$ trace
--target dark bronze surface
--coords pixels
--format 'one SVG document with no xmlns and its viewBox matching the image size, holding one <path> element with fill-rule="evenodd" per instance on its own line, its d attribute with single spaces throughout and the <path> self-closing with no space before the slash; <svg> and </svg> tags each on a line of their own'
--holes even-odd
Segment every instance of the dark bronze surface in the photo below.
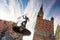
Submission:
<svg viewBox="0 0 60 40">
<path fill-rule="evenodd" d="M 19 33 L 25 35 L 30 35 L 31 33 L 28 29 L 16 26 L 14 26 L 13 29 L 14 32 Z"/>
</svg>

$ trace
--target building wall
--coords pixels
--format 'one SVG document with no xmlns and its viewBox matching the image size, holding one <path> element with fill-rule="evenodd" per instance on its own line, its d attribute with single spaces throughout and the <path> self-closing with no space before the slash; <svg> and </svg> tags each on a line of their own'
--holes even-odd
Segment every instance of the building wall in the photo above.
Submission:
<svg viewBox="0 0 60 40">
<path fill-rule="evenodd" d="M 0 37 L 2 35 L 1 31 L 2 32 L 5 30 L 7 30 L 4 35 L 8 35 L 8 37 L 11 33 L 11 37 L 12 36 L 14 40 L 23 40 L 23 35 L 19 33 L 14 32 L 12 29 L 13 26 L 17 26 L 17 23 L 10 21 L 0 20 Z"/>
<path fill-rule="evenodd" d="M 8 34 L 8 37 L 5 38 L 8 39 L 9 35 L 10 37 L 11 35 L 13 39 L 11 40 L 15 39 L 13 40 L 23 40 L 23 36 L 27 36 L 31 34 L 28 29 L 23 29 L 20 33 L 16 33 L 12 28 L 13 26 L 17 26 L 17 23 L 10 21 L 0 20 L 0 40 L 2 37 L 1 35 L 4 34 L 4 36 L 7 36 Z M 3 31 L 6 30 L 5 32 Z M 20 27 L 20 29 L 21 29 L 21 28 Z M 24 32 L 24 30 L 25 30 L 25 31 Z M 27 32 L 28 32 L 28 33 L 27 34 Z"/>
<path fill-rule="evenodd" d="M 10 33 L 12 32 L 12 28 L 15 24 L 16 25 L 18 24 L 10 21 L 1 20 L 0 18 L 0 35 L 3 30 L 8 30 L 5 32 Z"/>
<path fill-rule="evenodd" d="M 43 40 L 53 40 L 53 36 L 54 32 L 53 23 L 51 21 L 45 20 L 40 20 L 38 21 L 37 19 L 36 27 L 35 28 L 34 37 L 33 40 L 36 40 L 34 38 L 39 38 L 39 40 L 40 40 L 40 38 Z M 50 36 L 51 36 L 51 37 L 50 38 Z"/>
<path fill-rule="evenodd" d="M 60 25 L 57 26 L 56 35 L 56 40 L 60 40 Z"/>
</svg>

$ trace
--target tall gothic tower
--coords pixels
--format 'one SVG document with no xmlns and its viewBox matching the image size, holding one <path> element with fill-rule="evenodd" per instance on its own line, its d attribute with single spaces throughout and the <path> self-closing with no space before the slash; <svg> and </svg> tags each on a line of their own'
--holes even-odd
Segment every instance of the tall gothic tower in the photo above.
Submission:
<svg viewBox="0 0 60 40">
<path fill-rule="evenodd" d="M 41 5 L 41 7 L 38 13 L 38 18 L 43 19 L 44 14 L 43 11 L 43 5 Z"/>
<path fill-rule="evenodd" d="M 43 19 L 44 14 L 43 9 L 43 5 L 41 5 L 41 7 L 38 13 L 36 24 L 34 31 L 34 33 L 33 40 L 54 40 L 54 36 L 53 38 L 54 32 L 54 18 L 52 16 L 51 20 L 49 20 Z"/>
</svg>

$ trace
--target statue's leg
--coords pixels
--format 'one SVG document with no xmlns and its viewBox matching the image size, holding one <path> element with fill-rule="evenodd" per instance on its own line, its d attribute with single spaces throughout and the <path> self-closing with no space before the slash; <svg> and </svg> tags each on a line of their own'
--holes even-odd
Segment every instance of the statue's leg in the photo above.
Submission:
<svg viewBox="0 0 60 40">
<path fill-rule="evenodd" d="M 24 28 L 26 27 L 26 22 L 24 20 L 21 24 L 21 27 Z"/>
</svg>

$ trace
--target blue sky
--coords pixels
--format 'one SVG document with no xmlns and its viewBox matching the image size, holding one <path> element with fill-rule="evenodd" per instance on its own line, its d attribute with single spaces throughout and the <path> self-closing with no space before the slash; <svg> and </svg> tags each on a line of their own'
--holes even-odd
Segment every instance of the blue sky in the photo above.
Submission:
<svg viewBox="0 0 60 40">
<path fill-rule="evenodd" d="M 30 0 L 22 0 L 23 8 L 24 9 L 25 9 L 29 1 Z"/>
<path fill-rule="evenodd" d="M 60 13 L 54 13 L 54 11 L 59 11 L 60 9 L 59 10 L 60 6 L 60 0 L 56 0 L 56 1 L 53 6 L 52 6 L 48 15 L 49 16 L 53 15 L 51 16 L 55 15 L 55 17 L 59 15 L 60 15 Z"/>
<path fill-rule="evenodd" d="M 27 23 L 26 28 L 30 30 L 32 34 L 29 36 L 25 36 L 24 35 L 23 40 L 32 40 L 34 32 L 34 28 L 36 23 L 36 19 L 38 12 L 40 9 L 42 2 L 42 0 L 0 0 L 0 19 L 10 21 L 17 22 L 19 20 L 17 18 L 23 15 L 27 14 L 28 18 L 29 16 L 30 22 Z M 55 34 L 57 24 L 60 24 L 60 20 L 59 22 L 60 18 L 60 0 L 43 0 L 43 7 L 44 15 L 44 19 L 50 20 L 50 19 L 53 15 L 54 19 L 54 32 Z"/>
<path fill-rule="evenodd" d="M 6 0 L 6 2 L 9 6 L 9 0 Z"/>
</svg>

